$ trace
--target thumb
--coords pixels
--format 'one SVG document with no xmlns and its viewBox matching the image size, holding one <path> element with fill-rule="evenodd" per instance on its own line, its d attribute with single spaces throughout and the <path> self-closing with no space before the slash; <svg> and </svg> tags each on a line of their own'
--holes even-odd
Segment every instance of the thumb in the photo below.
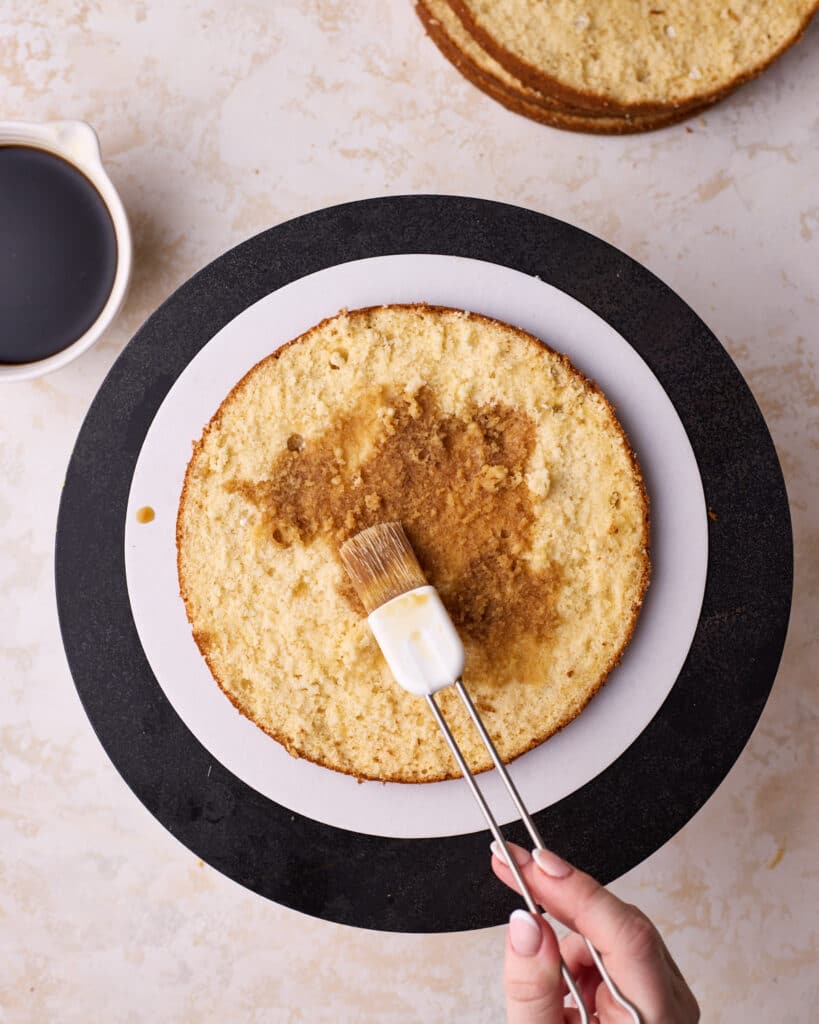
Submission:
<svg viewBox="0 0 819 1024">
<path fill-rule="evenodd" d="M 557 941 L 553 931 L 543 918 L 517 909 L 511 916 L 507 936 L 504 979 L 508 1024 L 563 1024 L 564 1018 L 560 955 Z"/>
</svg>

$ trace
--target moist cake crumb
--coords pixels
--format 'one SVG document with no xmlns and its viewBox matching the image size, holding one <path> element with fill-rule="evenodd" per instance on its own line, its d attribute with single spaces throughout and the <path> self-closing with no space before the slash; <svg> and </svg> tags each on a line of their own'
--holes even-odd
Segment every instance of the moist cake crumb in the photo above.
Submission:
<svg viewBox="0 0 819 1024">
<path fill-rule="evenodd" d="M 580 711 L 601 685 L 629 642 L 649 576 L 647 502 L 636 460 L 606 398 L 565 359 L 523 331 L 475 314 L 421 305 L 341 312 L 263 360 L 230 392 L 194 447 L 177 518 L 179 583 L 196 641 L 219 685 L 237 708 L 294 754 L 361 778 L 413 782 L 455 777 L 458 771 L 423 702 L 403 691 L 391 679 L 338 557 L 339 544 L 368 525 L 401 520 L 430 582 L 437 587 L 464 640 L 467 658 L 464 680 L 507 761 L 553 734 Z M 442 707 L 476 771 L 491 767 L 456 698 L 443 691 Z"/>
</svg>

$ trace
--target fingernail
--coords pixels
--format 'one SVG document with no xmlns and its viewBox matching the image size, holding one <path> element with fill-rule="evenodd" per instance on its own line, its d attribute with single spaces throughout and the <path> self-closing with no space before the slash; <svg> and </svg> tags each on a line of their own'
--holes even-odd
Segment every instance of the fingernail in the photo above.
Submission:
<svg viewBox="0 0 819 1024">
<path fill-rule="evenodd" d="M 527 865 L 532 859 L 529 853 L 524 849 L 513 844 L 506 844 L 516 863 L 520 867 Z M 507 863 L 505 854 L 502 848 L 495 839 L 490 845 L 490 849 L 493 855 L 504 863 Z"/>
<path fill-rule="evenodd" d="M 565 878 L 572 872 L 572 866 L 550 851 L 538 849 L 533 851 L 533 856 L 536 864 L 543 873 L 553 878 Z"/>
<path fill-rule="evenodd" d="M 511 915 L 509 925 L 511 946 L 516 954 L 526 957 L 530 957 L 536 954 L 541 945 L 542 934 L 539 926 L 528 912 L 521 910 L 515 910 Z"/>
</svg>

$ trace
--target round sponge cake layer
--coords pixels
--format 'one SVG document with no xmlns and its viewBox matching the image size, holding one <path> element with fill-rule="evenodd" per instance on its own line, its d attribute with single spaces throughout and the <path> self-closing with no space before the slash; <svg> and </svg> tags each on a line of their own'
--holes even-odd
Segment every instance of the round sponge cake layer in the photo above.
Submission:
<svg viewBox="0 0 819 1024">
<path fill-rule="evenodd" d="M 607 110 L 590 111 L 568 105 L 564 101 L 526 85 L 510 73 L 479 45 L 449 5 L 448 0 L 416 0 L 416 11 L 429 36 L 441 52 L 467 79 L 506 108 L 541 123 L 565 130 L 601 134 L 623 134 L 650 131 L 666 127 L 693 115 L 701 108 L 669 109 L 658 113 L 639 115 L 627 112 L 620 114 Z"/>
<path fill-rule="evenodd" d="M 647 500 L 637 462 L 608 401 L 570 362 L 525 332 L 475 314 L 417 304 L 356 310 L 324 321 L 256 365 L 228 395 L 194 447 L 179 508 L 177 531 L 179 582 L 196 641 L 219 685 L 238 709 L 297 756 L 363 778 L 411 783 L 457 777 L 457 769 L 424 701 L 401 690 L 391 677 L 337 556 L 341 542 L 378 521 L 401 520 L 429 581 L 437 587 L 465 643 L 464 681 L 507 762 L 550 736 L 581 712 L 623 653 L 634 628 L 649 576 Z M 482 771 L 491 764 L 454 694 L 443 690 L 439 702 L 471 765 Z"/>
<path fill-rule="evenodd" d="M 817 8 L 817 0 L 733 0 L 729 3 L 712 0 L 666 0 L 658 4 L 628 0 L 603 0 L 582 5 L 573 0 L 447 0 L 482 47 L 512 74 L 531 87 L 590 110 L 605 109 L 615 112 L 652 113 L 676 107 L 700 106 L 719 99 L 741 83 L 758 74 L 801 35 Z"/>
</svg>

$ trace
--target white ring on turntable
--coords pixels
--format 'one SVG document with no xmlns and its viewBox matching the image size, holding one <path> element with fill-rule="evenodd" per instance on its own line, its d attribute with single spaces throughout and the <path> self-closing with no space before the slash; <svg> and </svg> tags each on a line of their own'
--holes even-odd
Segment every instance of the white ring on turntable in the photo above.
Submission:
<svg viewBox="0 0 819 1024">
<path fill-rule="evenodd" d="M 622 662 L 583 713 L 564 730 L 514 762 L 510 770 L 532 813 L 562 799 L 599 774 L 630 746 L 657 713 L 674 684 L 688 652 L 700 614 L 708 560 L 706 507 L 696 459 L 683 426 L 662 386 L 638 354 L 611 326 L 579 302 L 541 280 L 499 265 L 466 258 L 422 254 L 378 257 L 337 265 L 292 282 L 249 307 L 217 333 L 192 360 L 169 391 L 145 437 L 132 480 L 125 532 L 125 562 L 129 597 L 140 640 L 159 684 L 181 719 L 214 758 L 254 789 L 292 810 L 329 825 L 373 835 L 412 838 L 455 835 L 484 829 L 479 812 L 462 780 L 417 785 L 365 783 L 288 755 L 282 747 L 236 711 L 215 683 L 194 642 L 179 591 L 176 569 L 175 524 L 181 487 L 193 443 L 233 385 L 260 359 L 340 308 L 421 301 L 480 312 L 521 327 L 567 355 L 582 372 L 597 382 L 615 407 L 640 462 L 651 501 L 652 582 L 634 636 Z M 493 771 L 477 777 L 502 824 L 517 817 Z M 139 524 L 135 511 L 146 504 L 156 511 L 154 522 Z"/>
</svg>

